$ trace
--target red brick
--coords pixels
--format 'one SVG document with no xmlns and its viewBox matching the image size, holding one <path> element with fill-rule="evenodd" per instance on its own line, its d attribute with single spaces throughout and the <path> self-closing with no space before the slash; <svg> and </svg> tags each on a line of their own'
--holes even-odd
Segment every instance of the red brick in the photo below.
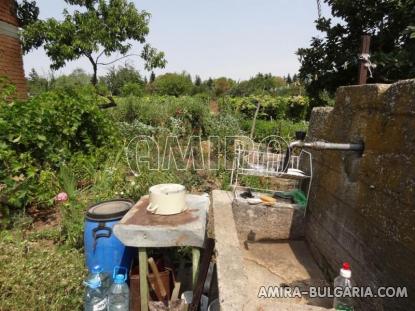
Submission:
<svg viewBox="0 0 415 311">
<path fill-rule="evenodd" d="M 27 98 L 27 88 L 26 81 L 24 73 L 22 57 L 22 53 L 20 43 L 18 39 L 10 37 L 0 34 L 0 75 L 6 76 L 16 87 L 18 93 L 18 97 L 23 99 Z M 16 24 L 17 22 L 15 17 L 9 14 L 7 17 L 6 13 L 12 12 L 9 7 L 4 4 L 4 0 L 0 0 L 2 2 L 0 6 L 0 20 Z M 9 6 L 11 1 L 7 0 Z"/>
</svg>

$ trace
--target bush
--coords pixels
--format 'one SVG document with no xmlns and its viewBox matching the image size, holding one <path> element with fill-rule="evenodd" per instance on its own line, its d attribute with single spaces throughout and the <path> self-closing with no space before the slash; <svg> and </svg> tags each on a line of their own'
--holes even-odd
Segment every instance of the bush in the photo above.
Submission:
<svg viewBox="0 0 415 311">
<path fill-rule="evenodd" d="M 187 134 L 205 134 L 205 121 L 209 119 L 210 115 L 208 106 L 204 97 L 192 97 L 184 96 L 180 97 L 168 96 L 148 96 L 144 97 L 131 97 L 118 99 L 118 108 L 110 113 L 115 121 L 120 122 L 134 123 L 137 130 L 134 136 L 139 135 L 148 135 L 147 133 L 150 131 L 161 133 L 160 128 L 166 128 L 169 132 L 182 135 Z M 122 125 L 123 128 L 131 133 L 131 127 Z M 142 132 L 138 131 L 141 126 L 144 131 Z M 143 124 L 152 128 L 144 128 Z M 179 124 L 180 129 L 176 128 Z"/>
<path fill-rule="evenodd" d="M 0 101 L 0 159 L 1 199 L 8 207 L 23 207 L 28 204 L 34 204 L 51 203 L 56 179 L 53 173 L 64 161 L 68 161 L 74 153 L 81 152 L 87 155 L 98 148 L 114 141 L 114 130 L 109 119 L 98 109 L 96 94 L 86 91 L 69 93 L 62 91 L 45 93 L 26 102 L 13 101 L 13 102 Z"/>
<path fill-rule="evenodd" d="M 307 112 L 309 101 L 307 97 L 301 96 L 281 96 L 259 95 L 253 95 L 245 97 L 226 97 L 221 105 L 224 107 L 233 107 L 234 110 L 243 114 L 244 116 L 252 119 L 254 117 L 258 101 L 260 104 L 260 108 L 258 116 L 259 119 L 267 120 L 274 119 L 289 119 L 295 121 L 304 120 Z"/>
<path fill-rule="evenodd" d="M 144 92 L 144 86 L 143 84 L 135 83 L 127 83 L 122 87 L 121 91 L 121 95 L 125 97 L 126 96 L 135 96 L 140 97 L 138 96 L 143 96 Z"/>
<path fill-rule="evenodd" d="M 193 87 L 193 83 L 189 75 L 183 74 L 172 73 L 168 73 L 157 77 L 153 83 L 152 82 L 152 87 L 153 91 L 160 95 L 167 95 L 174 96 L 179 97 L 177 96 L 187 95 L 191 94 Z"/>
<path fill-rule="evenodd" d="M 267 142 L 266 138 L 272 136 L 279 136 L 288 142 L 292 140 L 295 136 L 295 132 L 301 130 L 303 131 L 307 129 L 308 123 L 304 121 L 295 122 L 288 120 L 279 120 L 271 121 L 261 120 L 257 120 L 255 125 L 254 138 L 257 141 L 261 141 L 265 140 Z M 246 133 L 250 133 L 252 126 L 252 121 L 248 120 L 244 120 L 242 123 L 242 128 Z"/>
<path fill-rule="evenodd" d="M 81 69 L 75 69 L 71 74 L 67 75 L 63 75 L 56 78 L 52 77 L 51 82 L 51 88 L 57 90 L 73 91 L 76 92 L 81 88 L 89 85 L 91 81 L 91 76 Z M 37 93 L 40 94 L 42 93 Z M 35 95 L 37 94 L 32 94 Z"/>
<path fill-rule="evenodd" d="M 130 90 L 131 92 L 131 87 L 124 89 L 127 84 L 141 85 L 141 87 L 144 87 L 144 82 L 141 76 L 138 71 L 134 69 L 131 65 L 126 64 L 125 66 L 121 66 L 117 68 L 113 67 L 109 69 L 108 73 L 102 79 L 106 84 L 113 95 L 117 96 L 121 95 L 125 96 L 125 91 Z M 130 93 L 127 95 L 136 95 Z"/>
</svg>

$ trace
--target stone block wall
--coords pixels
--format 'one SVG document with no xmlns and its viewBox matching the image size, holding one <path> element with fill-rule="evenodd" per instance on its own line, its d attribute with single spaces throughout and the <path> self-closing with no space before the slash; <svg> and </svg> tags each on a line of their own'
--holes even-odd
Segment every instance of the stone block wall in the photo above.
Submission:
<svg viewBox="0 0 415 311">
<path fill-rule="evenodd" d="M 330 151 L 313 151 L 314 174 L 306 220 L 305 235 L 312 251 L 320 266 L 329 278 L 336 276 L 343 261 L 350 261 L 356 285 L 377 288 L 381 286 L 406 286 L 410 298 L 402 299 L 388 298 L 358 299 L 359 310 L 415 310 L 415 80 L 407 80 L 390 85 L 373 85 L 342 87 L 337 90 L 335 108 L 315 108 L 311 116 L 308 140 L 322 140 L 341 143 L 356 142 L 363 142 L 365 147 L 363 154 L 352 152 Z"/>
</svg>

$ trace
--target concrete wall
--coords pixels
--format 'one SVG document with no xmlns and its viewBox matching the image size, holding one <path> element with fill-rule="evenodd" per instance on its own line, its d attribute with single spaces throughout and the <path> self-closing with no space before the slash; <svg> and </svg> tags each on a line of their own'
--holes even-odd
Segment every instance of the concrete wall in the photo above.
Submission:
<svg viewBox="0 0 415 311">
<path fill-rule="evenodd" d="M 27 97 L 27 88 L 23 66 L 21 46 L 17 32 L 18 31 L 17 24 L 18 26 L 16 15 L 14 0 L 1 0 L 0 3 L 0 76 L 5 76 L 9 78 L 12 83 L 16 85 L 18 97 L 23 99 Z"/>
<path fill-rule="evenodd" d="M 351 152 L 327 151 L 313 151 L 314 175 L 306 221 L 306 238 L 320 266 L 330 278 L 338 275 L 338 269 L 343 261 L 349 261 L 352 267 L 354 280 L 358 285 L 381 286 L 406 286 L 410 297 L 406 299 L 363 299 L 357 302 L 362 305 L 359 310 L 415 310 L 415 80 L 407 80 L 391 85 L 373 85 L 342 87 L 338 89 L 335 108 L 317 108 L 312 111 L 308 141 L 320 139 L 332 142 L 364 142 L 365 150 L 361 156 Z"/>
</svg>

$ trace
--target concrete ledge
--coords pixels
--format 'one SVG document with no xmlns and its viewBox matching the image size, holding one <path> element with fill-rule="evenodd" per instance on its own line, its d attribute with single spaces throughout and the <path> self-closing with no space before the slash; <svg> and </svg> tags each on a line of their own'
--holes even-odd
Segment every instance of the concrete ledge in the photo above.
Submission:
<svg viewBox="0 0 415 311">
<path fill-rule="evenodd" d="M 304 220 L 305 210 L 298 205 L 284 202 L 278 202 L 276 206 L 269 207 L 261 204 L 255 205 L 251 205 L 244 200 L 235 200 L 232 204 L 233 208 L 234 220 L 237 227 L 238 235 L 241 241 L 281 240 L 298 239 L 304 237 Z"/>
<path fill-rule="evenodd" d="M 217 270 L 220 306 L 222 311 L 239 311 L 244 310 L 246 296 L 244 291 L 248 281 L 244 271 L 243 257 L 241 252 L 232 210 L 232 206 L 233 194 L 229 192 L 218 190 L 212 191 L 212 204 L 214 220 L 215 240 L 215 247 L 217 255 Z"/>
</svg>

